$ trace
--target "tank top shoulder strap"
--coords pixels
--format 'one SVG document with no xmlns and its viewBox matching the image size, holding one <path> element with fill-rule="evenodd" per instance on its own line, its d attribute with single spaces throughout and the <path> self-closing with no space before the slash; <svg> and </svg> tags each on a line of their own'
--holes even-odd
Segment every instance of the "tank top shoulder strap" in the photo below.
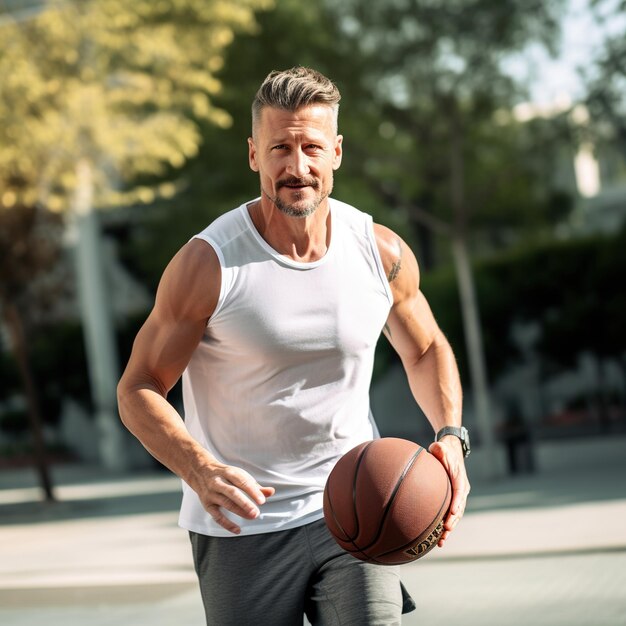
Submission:
<svg viewBox="0 0 626 626">
<path fill-rule="evenodd" d="M 391 305 L 393 305 L 393 295 L 385 273 L 374 231 L 374 224 L 372 216 L 359 210 L 352 206 L 343 202 L 334 199 L 330 199 L 333 212 L 333 216 L 341 222 L 343 226 L 349 229 L 359 238 L 366 242 L 382 285 L 384 291 Z"/>
</svg>

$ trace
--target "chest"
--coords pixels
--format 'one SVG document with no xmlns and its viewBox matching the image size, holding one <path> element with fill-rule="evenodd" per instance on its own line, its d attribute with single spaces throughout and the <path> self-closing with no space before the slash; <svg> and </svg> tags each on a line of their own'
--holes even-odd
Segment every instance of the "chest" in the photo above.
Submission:
<svg viewBox="0 0 626 626">
<path fill-rule="evenodd" d="M 238 268 L 236 277 L 223 305 L 208 325 L 206 339 L 216 350 L 249 358 L 271 359 L 273 355 L 282 359 L 302 359 L 330 353 L 346 356 L 356 356 L 374 348 L 388 314 L 390 305 L 380 276 L 373 260 L 348 248 L 337 249 L 329 261 L 312 269 L 297 269 L 281 263 L 272 258 L 243 265 Z"/>
</svg>

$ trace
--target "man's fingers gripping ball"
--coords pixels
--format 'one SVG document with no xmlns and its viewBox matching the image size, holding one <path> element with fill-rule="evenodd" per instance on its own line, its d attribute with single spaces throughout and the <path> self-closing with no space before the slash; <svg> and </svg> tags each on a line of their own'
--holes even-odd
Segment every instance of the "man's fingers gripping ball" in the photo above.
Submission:
<svg viewBox="0 0 626 626">
<path fill-rule="evenodd" d="M 442 547 L 450 533 L 454 530 L 464 514 L 467 500 L 470 490 L 470 485 L 468 480 L 461 449 L 454 437 L 449 439 L 434 443 L 429 447 L 429 451 L 439 459 L 446 469 L 449 475 L 453 492 L 452 500 L 449 513 L 444 523 L 444 531 L 441 536 L 438 545 Z"/>
</svg>

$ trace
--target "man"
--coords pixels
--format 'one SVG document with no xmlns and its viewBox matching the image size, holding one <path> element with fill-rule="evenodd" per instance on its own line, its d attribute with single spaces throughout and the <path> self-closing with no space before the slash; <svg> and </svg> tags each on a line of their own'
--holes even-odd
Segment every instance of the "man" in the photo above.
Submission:
<svg viewBox="0 0 626 626">
<path fill-rule="evenodd" d="M 165 270 L 153 310 L 137 337 L 127 369 L 119 385 L 120 413 L 125 424 L 152 454 L 184 480 L 180 524 L 189 531 L 208 624 L 266 624 L 274 626 L 301 624 L 305 612 L 312 624 L 399 624 L 402 609 L 411 603 L 400 583 L 397 569 L 364 563 L 340 551 L 323 523 L 322 494 L 326 478 L 340 456 L 358 443 L 378 436 L 369 411 L 369 390 L 375 345 L 382 328 L 403 361 L 413 393 L 441 440 L 430 447 L 452 477 L 453 499 L 440 546 L 463 515 L 469 487 L 464 466 L 464 435 L 461 431 L 461 390 L 453 354 L 419 289 L 419 271 L 414 255 L 399 237 L 354 208 L 330 198 L 334 173 L 342 161 L 342 138 L 337 132 L 339 93 L 333 82 L 315 71 L 301 67 L 268 75 L 254 99 L 248 164 L 260 177 L 261 197 L 223 215 L 183 247 Z M 165 398 L 182 373 L 185 423 Z"/>
</svg>

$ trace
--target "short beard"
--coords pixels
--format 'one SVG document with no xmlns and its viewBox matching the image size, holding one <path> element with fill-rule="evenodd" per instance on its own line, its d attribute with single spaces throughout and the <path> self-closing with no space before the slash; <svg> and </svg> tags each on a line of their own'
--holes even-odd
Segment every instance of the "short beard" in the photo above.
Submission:
<svg viewBox="0 0 626 626">
<path fill-rule="evenodd" d="M 324 191 L 319 196 L 303 206 L 298 207 L 293 203 L 289 203 L 285 202 L 277 195 L 273 197 L 263 190 L 263 193 L 270 199 L 280 212 L 289 217 L 304 218 L 311 216 L 325 199 L 329 196 L 330 191 Z M 277 192 L 285 186 L 299 182 L 290 180 L 279 184 Z M 317 183 L 309 185 L 315 190 L 318 189 Z M 296 191 L 296 198 L 302 195 Z"/>
<path fill-rule="evenodd" d="M 319 197 L 308 203 L 303 206 L 298 207 L 293 204 L 283 202 L 278 196 L 272 199 L 273 202 L 280 212 L 281 211 L 285 216 L 300 218 L 306 218 L 314 213 L 322 202 L 324 200 L 328 197 L 329 193 L 325 192 Z"/>
</svg>

